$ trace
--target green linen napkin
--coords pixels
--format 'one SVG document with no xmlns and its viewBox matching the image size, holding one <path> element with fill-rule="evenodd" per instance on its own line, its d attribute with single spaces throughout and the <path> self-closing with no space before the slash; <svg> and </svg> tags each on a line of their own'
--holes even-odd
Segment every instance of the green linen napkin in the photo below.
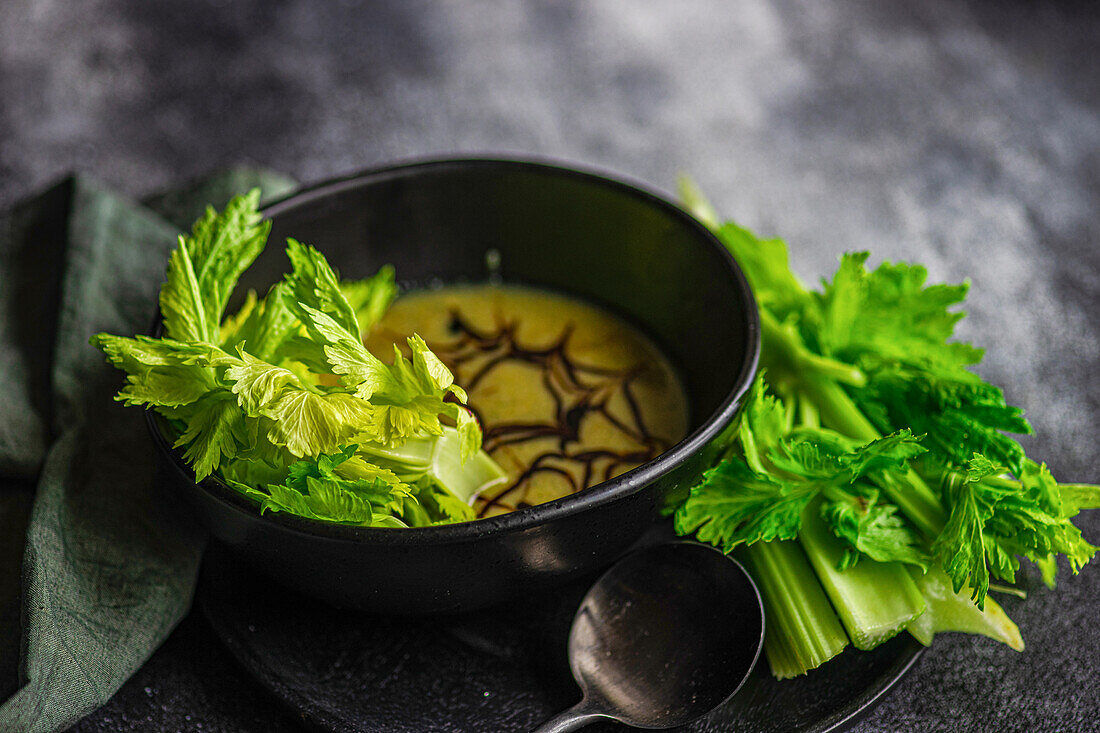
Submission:
<svg viewBox="0 0 1100 733">
<path fill-rule="evenodd" d="M 268 199 L 289 192 L 294 182 L 276 173 L 237 169 L 137 204 L 86 177 L 76 176 L 19 205 L 0 219 L 0 487 L 0 530 L 8 535 L 0 545 L 0 570 L 14 562 L 10 555 L 21 548 L 11 537 L 25 521 L 28 488 L 35 487 L 22 558 L 22 638 L 18 688 L 0 707 L 0 732 L 59 731 L 105 703 L 160 644 L 189 608 L 205 537 L 201 530 L 167 509 L 154 479 L 153 449 L 139 410 L 125 409 L 112 400 L 123 379 L 87 341 L 100 330 L 124 335 L 146 331 L 151 323 L 157 293 L 176 234 L 198 216 L 207 203 L 220 207 L 233 195 L 259 185 Z M 19 630 L 10 614 L 0 615 L 1 651 L 12 650 Z M 17 591 L 8 579 L 0 591 L 10 596 Z"/>
</svg>

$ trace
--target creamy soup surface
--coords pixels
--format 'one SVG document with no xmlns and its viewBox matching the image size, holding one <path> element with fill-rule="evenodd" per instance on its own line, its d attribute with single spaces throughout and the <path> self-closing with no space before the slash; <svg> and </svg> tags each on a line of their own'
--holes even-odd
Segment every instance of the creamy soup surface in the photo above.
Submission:
<svg viewBox="0 0 1100 733">
<path fill-rule="evenodd" d="M 366 344 L 376 354 L 392 353 L 392 343 L 404 344 L 408 335 L 418 332 L 468 392 L 470 405 L 483 427 L 485 448 L 509 475 L 509 481 L 479 497 L 475 506 L 480 516 L 490 516 L 559 498 L 621 474 L 655 457 L 683 438 L 688 428 L 687 403 L 682 386 L 668 359 L 638 330 L 612 314 L 578 299 L 522 286 L 472 285 L 411 292 L 400 297 L 367 337 Z"/>
</svg>

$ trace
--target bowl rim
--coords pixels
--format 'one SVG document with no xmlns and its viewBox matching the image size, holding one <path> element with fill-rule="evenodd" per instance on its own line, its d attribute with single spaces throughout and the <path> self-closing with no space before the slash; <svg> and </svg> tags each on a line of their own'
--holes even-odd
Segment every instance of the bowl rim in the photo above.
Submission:
<svg viewBox="0 0 1100 733">
<path fill-rule="evenodd" d="M 332 540 L 363 544 L 418 545 L 472 541 L 489 534 L 529 530 L 554 519 L 577 514 L 635 494 L 650 483 L 680 467 L 720 434 L 735 417 L 757 371 L 760 348 L 760 323 L 756 302 L 748 281 L 735 259 L 714 233 L 663 192 L 626 175 L 542 156 L 466 155 L 454 157 L 427 157 L 407 159 L 347 174 L 304 186 L 263 206 L 259 212 L 266 220 L 289 210 L 392 177 L 404 177 L 422 170 L 443 170 L 449 168 L 513 168 L 586 181 L 635 198 L 667 214 L 714 248 L 741 290 L 742 308 L 745 314 L 745 356 L 729 391 L 716 408 L 688 435 L 655 458 L 616 477 L 560 499 L 498 515 L 452 524 L 410 528 L 366 527 L 331 523 L 279 512 L 257 513 L 257 502 L 236 491 L 213 475 L 195 483 L 193 472 L 162 431 L 162 423 L 153 410 L 146 410 L 146 423 L 160 452 L 168 457 L 183 476 L 221 504 L 294 533 Z M 152 335 L 160 329 L 161 317 L 158 306 Z"/>
</svg>

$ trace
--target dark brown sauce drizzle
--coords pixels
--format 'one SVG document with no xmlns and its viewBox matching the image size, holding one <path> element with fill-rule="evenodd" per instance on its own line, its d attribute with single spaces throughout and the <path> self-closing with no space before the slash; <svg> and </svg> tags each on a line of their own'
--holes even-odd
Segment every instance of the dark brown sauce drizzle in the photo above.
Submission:
<svg viewBox="0 0 1100 733">
<path fill-rule="evenodd" d="M 448 330 L 457 337 L 451 342 L 429 344 L 431 348 L 452 371 L 480 358 L 486 360 L 462 384 L 470 393 L 496 367 L 508 361 L 519 361 L 541 368 L 541 382 L 555 403 L 553 422 L 502 422 L 489 425 L 471 405 L 483 429 L 485 450 L 491 453 L 501 447 L 549 437 L 557 438 L 558 449 L 539 454 L 511 484 L 493 498 L 485 500 L 479 511 L 480 517 L 496 506 L 512 509 L 528 505 L 523 500 L 511 506 L 504 500 L 522 489 L 538 473 L 552 473 L 564 477 L 574 493 L 611 478 L 618 467 L 638 465 L 654 458 L 669 447 L 665 441 L 651 434 L 645 424 L 631 385 L 641 372 L 640 365 L 624 370 L 608 369 L 582 363 L 568 355 L 567 344 L 575 326 L 567 324 L 556 341 L 549 347 L 538 349 L 525 346 L 517 341 L 518 320 L 506 321 L 498 315 L 496 328 L 483 332 L 465 320 L 457 309 L 451 309 Z M 637 443 L 640 448 L 626 452 L 602 448 L 577 449 L 583 420 L 592 414 L 599 414 Z M 609 403 L 616 394 L 621 395 L 629 408 L 629 418 L 624 420 L 611 413 Z M 569 466 L 581 469 L 583 477 L 579 483 Z M 606 462 L 600 471 L 596 465 Z"/>
</svg>

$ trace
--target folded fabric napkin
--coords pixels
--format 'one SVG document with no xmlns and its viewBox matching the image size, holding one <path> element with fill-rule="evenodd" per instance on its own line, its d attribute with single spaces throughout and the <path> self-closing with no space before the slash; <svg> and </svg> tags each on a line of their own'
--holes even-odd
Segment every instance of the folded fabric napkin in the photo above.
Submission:
<svg viewBox="0 0 1100 733">
<path fill-rule="evenodd" d="M 8 533 L 0 552 L 22 552 L 21 647 L 12 642 L 20 631 L 15 614 L 6 614 L 0 653 L 20 651 L 17 688 L 0 707 L 0 732 L 60 731 L 106 702 L 162 642 L 189 608 L 206 536 L 180 515 L 168 512 L 154 482 L 153 448 L 139 411 L 124 409 L 112 400 L 123 379 L 87 341 L 94 333 L 141 334 L 150 326 L 169 251 L 207 204 L 221 208 L 231 196 L 259 185 L 267 199 L 285 194 L 295 185 L 283 175 L 239 168 L 136 204 L 84 175 L 72 177 L 15 207 L 0 219 L 0 487 L 0 532 Z M 28 488 L 34 491 L 24 547 L 10 537 L 23 526 Z M 16 562 L 12 557 L 0 557 L 0 570 Z"/>
</svg>

